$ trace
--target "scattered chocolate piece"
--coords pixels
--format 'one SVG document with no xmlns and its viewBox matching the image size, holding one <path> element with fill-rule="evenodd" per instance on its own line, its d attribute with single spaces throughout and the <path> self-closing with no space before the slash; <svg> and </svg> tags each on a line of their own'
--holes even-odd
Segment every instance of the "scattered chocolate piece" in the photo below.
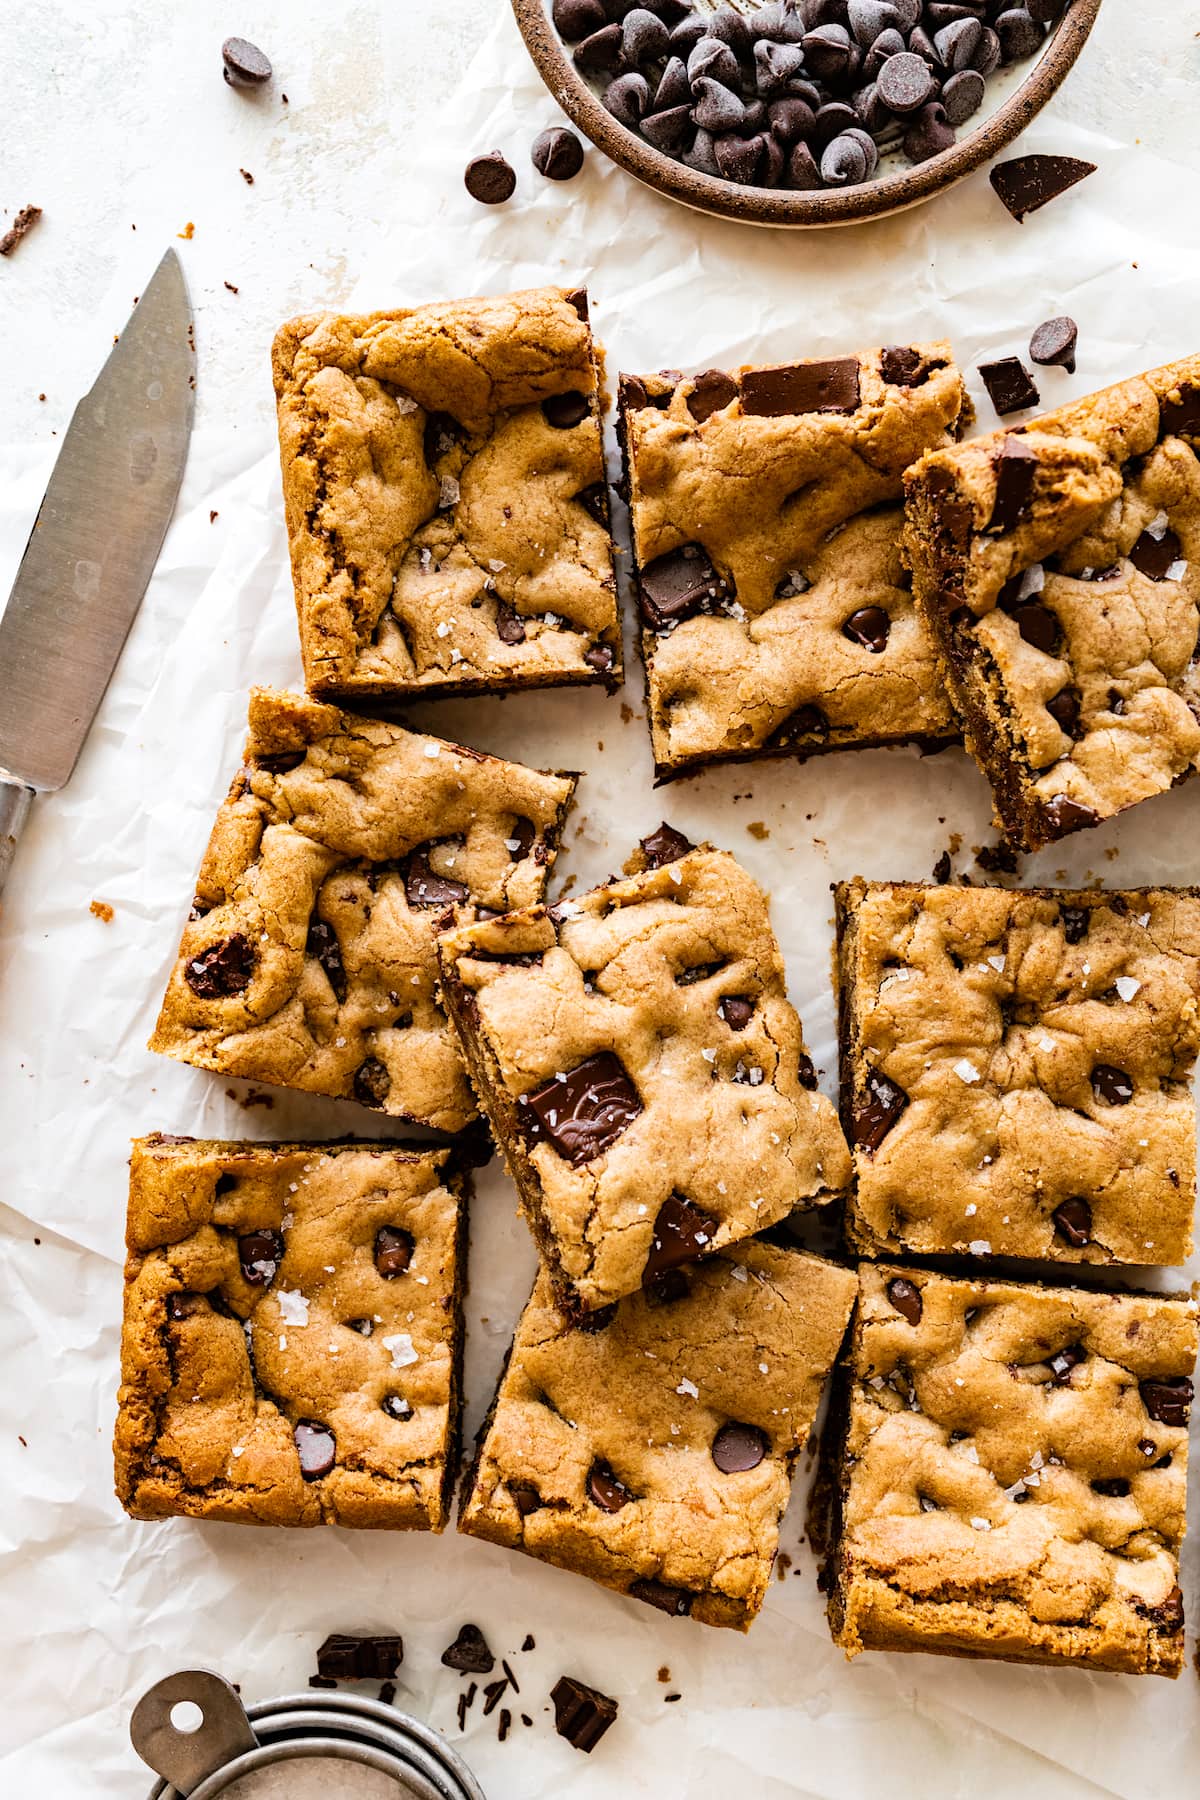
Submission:
<svg viewBox="0 0 1200 1800">
<path fill-rule="evenodd" d="M 948 850 L 943 850 L 936 861 L 932 871 L 932 880 L 939 885 L 946 885 L 951 881 L 952 867 L 950 854 Z"/>
<path fill-rule="evenodd" d="M 607 1050 L 589 1057 L 567 1073 L 554 1076 L 520 1101 L 520 1111 L 525 1130 L 534 1141 L 544 1137 L 573 1168 L 587 1163 L 611 1147 L 643 1109 L 640 1095 L 617 1057 Z"/>
<path fill-rule="evenodd" d="M 1002 416 L 1037 405 L 1041 397 L 1030 373 L 1017 357 L 1005 357 L 992 362 L 979 365 L 979 372 L 997 413 Z"/>
<path fill-rule="evenodd" d="M 630 1596 L 671 1616 L 682 1617 L 690 1614 L 694 1596 L 686 1590 L 669 1586 L 655 1579 L 645 1578 L 634 1582 L 628 1591 Z"/>
<path fill-rule="evenodd" d="M 318 1675 L 308 1677 L 308 1686 L 313 1689 L 320 1689 L 325 1690 L 336 1689 L 338 1684 L 336 1680 Z"/>
<path fill-rule="evenodd" d="M 508 1681 L 514 1692 L 520 1692 L 519 1684 L 511 1667 L 506 1659 L 501 1659 L 501 1667 Z"/>
<path fill-rule="evenodd" d="M 482 204 L 491 205 L 502 204 L 512 196 L 516 186 L 516 176 L 511 166 L 499 151 L 473 158 L 468 164 L 464 176 L 464 183 L 470 196 Z"/>
<path fill-rule="evenodd" d="M 460 1673 L 489 1674 L 495 1666 L 495 1659 L 480 1628 L 476 1624 L 468 1623 L 461 1627 L 455 1639 L 441 1655 L 442 1664 Z"/>
<path fill-rule="evenodd" d="M 458 1698 L 457 1705 L 458 1726 L 461 1734 L 465 1729 L 466 1715 L 468 1703 L 466 1693 L 460 1693 Z"/>
<path fill-rule="evenodd" d="M 506 1740 L 512 1721 L 511 1712 L 507 1709 L 502 1709 L 499 1716 L 498 1741 L 502 1743 Z"/>
<path fill-rule="evenodd" d="M 639 842 L 648 868 L 655 869 L 679 859 L 696 847 L 681 833 L 664 821 L 657 828 Z"/>
<path fill-rule="evenodd" d="M 379 1703 L 390 1705 L 394 1703 L 397 1691 L 395 1683 L 389 1680 L 382 1683 L 378 1696 Z"/>
<path fill-rule="evenodd" d="M 224 79 L 230 86 L 242 88 L 256 88 L 269 81 L 272 75 L 272 66 L 266 55 L 255 45 L 244 38 L 230 37 L 225 40 L 222 46 L 222 56 L 224 67 Z"/>
<path fill-rule="evenodd" d="M 1075 372 L 1078 329 L 1075 321 L 1068 316 L 1060 316 L 1044 322 L 1035 329 L 1030 342 L 1030 355 L 1033 362 L 1043 366 L 1060 366 L 1070 373 Z"/>
<path fill-rule="evenodd" d="M 487 1717 L 493 1712 L 506 1691 L 509 1684 L 506 1678 L 501 1677 L 497 1680 L 484 1685 L 483 1692 L 485 1700 L 482 1716 Z"/>
<path fill-rule="evenodd" d="M 320 1676 L 337 1680 L 392 1680 L 403 1660 L 403 1641 L 399 1635 L 332 1634 L 326 1638 L 317 1651 L 317 1668 Z"/>
<path fill-rule="evenodd" d="M 584 149 L 579 137 L 570 129 L 563 127 L 554 127 L 544 131 L 535 139 L 531 154 L 533 164 L 538 173 L 553 181 L 563 182 L 574 178 L 583 167 Z"/>
<path fill-rule="evenodd" d="M 253 173 L 242 167 L 239 171 L 247 185 L 254 185 L 255 179 Z"/>
<path fill-rule="evenodd" d="M 563 1676 L 556 1683 L 550 1694 L 555 1710 L 555 1730 L 576 1749 L 590 1754 L 617 1716 L 619 1703 L 573 1677 Z"/>
<path fill-rule="evenodd" d="M 1060 196 L 1096 170 L 1097 164 L 1073 158 L 1055 155 L 1033 154 L 1013 159 L 992 168 L 989 177 L 992 187 L 1008 211 L 1018 222 Z"/>
<path fill-rule="evenodd" d="M 526 1652 L 531 1651 L 536 1648 L 535 1638 L 530 1634 L 526 1634 L 521 1646 L 521 1651 Z"/>
<path fill-rule="evenodd" d="M 8 257 L 42 217 L 42 208 L 32 205 L 27 205 L 20 208 L 14 217 L 11 225 L 0 239 L 0 255 Z"/>
</svg>

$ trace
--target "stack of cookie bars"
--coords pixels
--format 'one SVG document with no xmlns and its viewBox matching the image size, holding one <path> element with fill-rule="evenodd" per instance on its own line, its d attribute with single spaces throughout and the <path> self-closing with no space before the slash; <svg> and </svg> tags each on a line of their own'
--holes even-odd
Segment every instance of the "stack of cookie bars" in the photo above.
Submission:
<svg viewBox="0 0 1200 1800">
<path fill-rule="evenodd" d="M 634 849 L 622 879 L 548 905 L 545 890 L 578 778 L 517 765 L 395 724 L 391 710 L 414 699 L 622 680 L 621 641 L 601 435 L 602 376 L 583 290 L 550 289 L 361 317 L 305 317 L 279 332 L 274 358 L 285 497 L 307 696 L 254 690 L 245 753 L 211 836 L 151 1047 L 195 1066 L 363 1104 L 439 1135 L 425 1140 L 251 1145 L 152 1135 L 134 1144 L 116 1468 L 119 1496 L 133 1516 L 442 1530 L 458 1478 L 467 1201 L 484 1118 L 513 1179 L 542 1264 L 462 1488 L 458 1529 L 584 1574 L 667 1613 L 745 1629 L 763 1603 L 796 1462 L 835 1370 L 813 1517 L 837 1643 L 1177 1674 L 1184 1651 L 1179 1569 L 1196 1325 L 1193 1300 L 1123 1286 L 1120 1265 L 1178 1265 L 1190 1253 L 1195 1187 L 1193 1068 L 1200 1036 L 1200 892 L 1015 889 L 846 881 L 836 889 L 841 1116 L 819 1091 L 761 890 L 731 856 L 662 826 Z M 932 342 L 777 367 L 620 377 L 618 416 L 654 763 L 662 780 L 723 760 L 964 739 L 993 785 L 998 820 L 1014 847 L 1029 850 L 1168 788 L 1200 766 L 1200 358 L 1141 377 L 1012 431 L 964 442 L 972 414 L 948 344 Z M 841 1214 L 844 1261 L 802 1251 L 788 1222 L 804 1211 Z"/>
</svg>

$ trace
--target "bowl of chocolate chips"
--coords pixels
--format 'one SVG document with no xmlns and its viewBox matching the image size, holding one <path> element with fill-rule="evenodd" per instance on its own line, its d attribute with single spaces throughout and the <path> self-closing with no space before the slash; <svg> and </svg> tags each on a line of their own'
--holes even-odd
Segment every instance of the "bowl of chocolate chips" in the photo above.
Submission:
<svg viewBox="0 0 1200 1800">
<path fill-rule="evenodd" d="M 1008 147 L 1053 95 L 1081 54 L 1102 0 L 607 0 L 512 0 L 521 34 L 550 91 L 579 129 L 615 162 L 647 185 L 696 209 L 745 222 L 782 227 L 833 225 L 878 217 L 919 203 L 949 187 Z"/>
</svg>

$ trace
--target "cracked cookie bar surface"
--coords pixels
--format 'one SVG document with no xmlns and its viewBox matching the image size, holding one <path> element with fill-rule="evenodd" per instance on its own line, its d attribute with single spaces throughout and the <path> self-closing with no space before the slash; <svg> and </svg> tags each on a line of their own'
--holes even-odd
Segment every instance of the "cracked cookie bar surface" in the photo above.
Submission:
<svg viewBox="0 0 1200 1800">
<path fill-rule="evenodd" d="M 937 887 L 855 880 L 837 888 L 843 1121 L 853 1147 L 857 1183 L 846 1219 L 849 1239 L 865 1253 L 964 1253 L 1151 1264 L 1180 1264 L 1190 1252 L 1195 1194 L 1195 1106 L 1191 1083 L 1200 1032 L 1200 894 L 1194 890 L 1070 891 Z"/>
<path fill-rule="evenodd" d="M 176 1515 L 246 1523 L 444 1529 L 457 1468 L 467 1183 L 446 1151 L 382 1144 L 278 1145 L 189 1140 L 156 1135 L 134 1143 L 131 1165 L 120 1399 L 115 1441 L 117 1496 L 134 1518 L 157 1519 Z"/>
<path fill-rule="evenodd" d="M 794 1209 L 831 1200 L 849 1180 L 849 1157 L 832 1105 L 819 1092 L 795 1011 L 786 998 L 783 966 L 761 889 L 731 856 L 678 841 L 668 847 L 689 852 L 582 896 L 447 934 L 440 945 L 444 1000 L 459 1031 L 478 1096 L 519 1189 L 523 1209 L 565 1306 L 574 1311 L 597 1309 L 684 1261 L 749 1237 Z"/>
<path fill-rule="evenodd" d="M 653 752 L 660 779 L 722 759 L 953 739 L 959 728 L 928 640 L 916 614 L 899 550 L 903 471 L 925 451 L 953 442 L 970 409 L 947 343 L 877 349 L 856 357 L 696 375 L 621 376 L 619 400 Z"/>
<path fill-rule="evenodd" d="M 363 704 L 376 700 L 598 681 L 614 685 L 621 673 L 621 650 L 601 438 L 599 376 L 583 290 L 545 289 L 359 316 L 317 315 L 296 319 L 278 332 L 273 357 L 284 495 L 306 681 L 312 693 Z"/>
<path fill-rule="evenodd" d="M 476 1116 L 466 1072 L 436 993 L 436 936 L 444 927 L 539 900 L 574 789 L 575 776 L 544 773 L 290 694 L 256 689 L 251 696 L 245 760 L 220 811 L 197 880 L 196 895 L 150 1048 L 196 1066 L 362 1103 L 446 1131 L 458 1131 Z"/>
<path fill-rule="evenodd" d="M 543 1271 L 523 1316 L 464 1493 L 458 1529 L 574 1571 L 672 1614 L 745 1630 L 763 1603 L 795 1462 L 811 1428 L 824 1382 L 841 1343 L 857 1287 L 852 1272 L 811 1256 L 754 1242 L 674 1273 L 670 1286 L 626 1299 L 585 1327 L 573 1328 L 555 1306 L 550 1280 Z"/>
<path fill-rule="evenodd" d="M 947 1278 L 916 1267 L 861 1269 L 861 1296 L 852 1333 L 847 1405 L 836 1422 L 844 1436 L 830 1565 L 830 1617 L 835 1639 L 851 1656 L 864 1648 L 937 1652 L 1175 1676 L 1183 1665 L 1184 1637 L 1178 1558 L 1185 1527 L 1188 1422 L 1197 1339 L 1194 1302 L 1179 1298 Z"/>
<path fill-rule="evenodd" d="M 997 821 L 1013 844 L 1030 849 L 1101 821 L 1176 784 L 1200 767 L 1200 673 L 1197 662 L 1200 592 L 1200 366 L 1200 355 L 1126 381 L 1022 426 L 927 455 L 908 475 L 905 550 L 913 571 L 914 597 L 936 644 L 973 753 L 992 786 Z"/>
</svg>

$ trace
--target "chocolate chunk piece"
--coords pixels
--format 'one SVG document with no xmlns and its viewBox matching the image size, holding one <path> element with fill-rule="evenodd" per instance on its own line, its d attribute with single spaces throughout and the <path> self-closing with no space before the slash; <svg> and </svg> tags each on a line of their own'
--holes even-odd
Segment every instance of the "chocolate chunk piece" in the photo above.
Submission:
<svg viewBox="0 0 1200 1800">
<path fill-rule="evenodd" d="M 769 1444 L 765 1433 L 756 1426 L 738 1421 L 730 1421 L 718 1431 L 713 1441 L 711 1451 L 713 1462 L 722 1473 L 730 1474 L 750 1471 L 759 1466 L 768 1452 Z"/>
<path fill-rule="evenodd" d="M 1061 630 L 1056 616 L 1045 606 L 1034 603 L 1020 605 L 1016 610 L 1015 615 L 1022 640 L 1047 655 L 1056 655 L 1061 643 Z"/>
<path fill-rule="evenodd" d="M 42 217 L 42 209 L 34 205 L 25 205 L 16 213 L 10 226 L 0 239 L 0 256 L 9 257 L 24 238 Z"/>
<path fill-rule="evenodd" d="M 639 842 L 648 868 L 658 868 L 681 858 L 695 848 L 694 844 L 681 833 L 664 821 L 657 828 Z"/>
<path fill-rule="evenodd" d="M 362 1105 L 377 1108 L 382 1107 L 390 1090 L 391 1080 L 388 1070 L 382 1061 L 374 1057 L 368 1057 L 357 1069 L 353 1082 L 353 1097 Z"/>
<path fill-rule="evenodd" d="M 415 1246 L 414 1238 L 406 1229 L 385 1225 L 377 1231 L 374 1242 L 374 1262 L 378 1273 L 386 1280 L 391 1280 L 406 1272 L 410 1266 Z"/>
<path fill-rule="evenodd" d="M 631 1596 L 671 1616 L 681 1617 L 690 1614 L 694 1596 L 686 1590 L 672 1587 L 654 1579 L 644 1578 L 634 1582 L 628 1590 Z"/>
<path fill-rule="evenodd" d="M 555 1730 L 576 1749 L 590 1754 L 618 1715 L 618 1702 L 573 1677 L 562 1676 L 550 1692 L 555 1711 Z"/>
<path fill-rule="evenodd" d="M 1033 498 L 1038 466 L 1037 455 L 1018 438 L 1009 434 L 992 460 L 997 485 L 991 515 L 985 529 L 990 533 L 1003 534 L 1013 531 L 1026 515 Z"/>
<path fill-rule="evenodd" d="M 607 645 L 599 645 L 593 647 L 584 653 L 584 662 L 598 674 L 607 674 L 612 671 L 614 664 L 614 654 L 612 648 Z"/>
<path fill-rule="evenodd" d="M 1132 1101 L 1134 1090 L 1133 1082 L 1127 1072 L 1113 1065 L 1100 1063 L 1094 1066 L 1091 1075 L 1091 1083 L 1096 1099 L 1112 1106 L 1126 1105 Z"/>
<path fill-rule="evenodd" d="M 578 1167 L 605 1153 L 644 1109 L 636 1089 L 616 1055 L 604 1050 L 584 1060 L 568 1073 L 557 1075 L 523 1098 L 520 1104 L 523 1125 L 533 1141 L 547 1140 L 572 1167 Z"/>
<path fill-rule="evenodd" d="M 609 524 L 609 514 L 607 488 L 603 482 L 596 482 L 581 490 L 574 497 L 576 503 L 580 504 L 597 523 L 606 529 Z M 522 638 L 524 634 L 522 626 Z"/>
<path fill-rule="evenodd" d="M 224 80 L 232 87 L 255 88 L 267 82 L 272 76 L 272 66 L 268 58 L 256 45 L 241 37 L 228 37 L 222 45 L 222 52 Z"/>
<path fill-rule="evenodd" d="M 510 646 L 520 644 L 526 641 L 525 627 L 522 619 L 507 602 L 498 601 L 496 607 L 496 627 L 497 635 L 502 642 Z"/>
<path fill-rule="evenodd" d="M 1045 366 L 1061 366 L 1068 372 L 1075 372 L 1078 327 L 1073 319 L 1066 315 L 1046 320 L 1035 329 L 1030 342 L 1030 356 L 1035 363 Z"/>
<path fill-rule="evenodd" d="M 1078 689 L 1069 686 L 1064 688 L 1047 702 L 1047 710 L 1064 733 L 1073 738 L 1078 736 L 1081 714 L 1081 697 Z"/>
<path fill-rule="evenodd" d="M 716 1220 L 682 1196 L 673 1193 L 662 1203 L 655 1221 L 650 1250 L 643 1272 L 643 1286 L 653 1282 L 665 1273 L 700 1256 L 710 1249 L 718 1227 Z"/>
<path fill-rule="evenodd" d="M 727 373 L 716 370 L 707 370 L 697 375 L 687 399 L 688 410 L 697 422 L 703 422 L 714 413 L 723 409 L 738 397 L 738 385 Z"/>
<path fill-rule="evenodd" d="M 251 1286 L 267 1286 L 273 1281 L 283 1254 L 283 1241 L 279 1232 L 271 1229 L 262 1229 L 238 1237 L 239 1262 L 244 1280 Z"/>
<path fill-rule="evenodd" d="M 403 1659 L 403 1642 L 401 1636 L 343 1634 L 330 1634 L 317 1650 L 317 1670 L 322 1678 L 334 1680 L 390 1680 L 396 1674 Z"/>
<path fill-rule="evenodd" d="M 347 997 L 348 985 L 339 941 L 331 925 L 315 916 L 310 921 L 306 945 L 307 954 L 315 958 L 323 968 L 339 1006 Z"/>
<path fill-rule="evenodd" d="M 440 1659 L 442 1664 L 460 1673 L 479 1674 L 489 1674 L 495 1665 L 495 1658 L 480 1628 L 471 1622 L 461 1626 L 454 1641 L 443 1652 Z"/>
<path fill-rule="evenodd" d="M 564 127 L 552 127 L 539 134 L 532 147 L 531 158 L 536 171 L 548 179 L 560 182 L 574 178 L 583 167 L 584 151 L 581 141 L 573 131 Z"/>
<path fill-rule="evenodd" d="M 979 372 L 997 413 L 1002 416 L 1037 405 L 1041 397 L 1030 373 L 1017 357 L 1005 357 L 992 362 L 979 365 Z"/>
<path fill-rule="evenodd" d="M 309 1420 L 302 1420 L 294 1426 L 293 1437 L 299 1458 L 301 1474 L 304 1480 L 310 1481 L 318 1479 L 329 1473 L 336 1461 L 336 1442 L 333 1432 L 324 1424 Z"/>
<path fill-rule="evenodd" d="M 1066 1347 L 1047 1359 L 1051 1370 L 1054 1385 L 1063 1386 L 1070 1385 L 1073 1369 L 1086 1360 L 1086 1352 L 1080 1344 Z"/>
<path fill-rule="evenodd" d="M 226 998 L 242 993 L 250 983 L 257 959 L 254 947 L 247 936 L 240 932 L 236 932 L 215 943 L 185 964 L 184 975 L 188 985 L 200 999 Z"/>
<path fill-rule="evenodd" d="M 555 429 L 572 429 L 589 416 L 590 404 L 587 396 L 580 392 L 572 391 L 548 397 L 541 403 L 541 410 L 548 424 Z"/>
<path fill-rule="evenodd" d="M 1099 817 L 1095 810 L 1060 793 L 1053 797 L 1045 807 L 1045 821 L 1055 839 L 1076 830 L 1093 827 L 1099 823 Z"/>
<path fill-rule="evenodd" d="M 909 1325 L 915 1327 L 920 1323 L 923 1313 L 923 1299 L 920 1289 L 916 1284 L 904 1277 L 897 1277 L 888 1282 L 886 1291 L 888 1299 L 897 1312 L 904 1318 Z"/>
<path fill-rule="evenodd" d="M 883 347 L 880 353 L 880 373 L 886 385 L 914 388 L 921 386 L 927 381 L 932 370 L 924 362 L 920 352 L 910 346 L 891 345 Z"/>
<path fill-rule="evenodd" d="M 1181 540 L 1173 530 L 1168 528 L 1158 531 L 1144 530 L 1129 551 L 1130 560 L 1138 571 L 1154 582 L 1160 583 L 1170 578 L 1170 572 L 1183 557 Z"/>
<path fill-rule="evenodd" d="M 753 416 L 776 417 L 817 412 L 852 413 L 860 403 L 859 364 L 856 357 L 791 365 L 782 365 L 746 371 L 741 381 L 743 414 Z"/>
<path fill-rule="evenodd" d="M 1066 156 L 1033 154 L 1016 158 L 997 165 L 990 171 L 989 180 L 994 190 L 1011 215 L 1018 221 L 1057 198 L 1097 169 L 1095 164 Z"/>
<path fill-rule="evenodd" d="M 616 1514 L 634 1497 L 631 1492 L 606 1463 L 596 1461 L 589 1472 L 586 1485 L 588 1496 L 596 1506 L 607 1513 Z"/>
<path fill-rule="evenodd" d="M 718 1004 L 718 1014 L 735 1031 L 740 1032 L 746 1028 L 754 1014 L 755 1003 L 752 997 L 732 995 L 723 997 Z"/>
<path fill-rule="evenodd" d="M 1200 388 L 1192 386 L 1182 386 L 1179 391 L 1179 399 L 1164 400 L 1160 408 L 1160 436 L 1172 435 L 1187 436 L 1200 435 Z"/>
<path fill-rule="evenodd" d="M 1085 908 L 1063 906 L 1060 910 L 1060 916 L 1063 924 L 1065 941 L 1073 945 L 1079 943 L 1087 933 L 1090 922 L 1090 911 Z"/>
<path fill-rule="evenodd" d="M 469 890 L 464 884 L 437 874 L 430 868 L 428 849 L 412 851 L 404 864 L 404 881 L 406 898 L 409 905 L 416 908 L 437 908 L 463 903 L 469 898 Z"/>
<path fill-rule="evenodd" d="M 866 1077 L 864 1094 L 856 1100 L 853 1113 L 853 1141 L 872 1155 L 878 1149 L 909 1103 L 909 1097 L 902 1089 L 878 1070 L 870 1070 Z"/>
<path fill-rule="evenodd" d="M 1193 1383 L 1187 1376 L 1177 1378 L 1147 1379 L 1139 1382 L 1139 1392 L 1147 1412 L 1152 1419 L 1169 1427 L 1186 1428 L 1189 1422 L 1189 1411 L 1193 1396 Z"/>
<path fill-rule="evenodd" d="M 1092 1225 L 1092 1210 L 1087 1200 L 1080 1196 L 1074 1196 L 1065 1200 L 1053 1211 L 1052 1216 L 1057 1232 L 1074 1248 L 1082 1248 L 1091 1241 Z"/>
<path fill-rule="evenodd" d="M 639 595 L 643 617 L 652 628 L 659 630 L 688 616 L 725 597 L 727 593 L 726 584 L 717 573 L 704 546 L 698 543 L 688 543 L 655 559 L 641 570 L 638 579 Z"/>
<path fill-rule="evenodd" d="M 882 607 L 870 606 L 855 611 L 842 625 L 842 635 L 874 654 L 881 654 L 886 648 L 890 632 L 890 617 Z"/>
<path fill-rule="evenodd" d="M 464 174 L 464 184 L 470 196 L 481 204 L 492 205 L 502 204 L 510 198 L 515 190 L 516 176 L 511 166 L 499 151 L 493 152 L 473 158 L 468 164 Z"/>
</svg>

